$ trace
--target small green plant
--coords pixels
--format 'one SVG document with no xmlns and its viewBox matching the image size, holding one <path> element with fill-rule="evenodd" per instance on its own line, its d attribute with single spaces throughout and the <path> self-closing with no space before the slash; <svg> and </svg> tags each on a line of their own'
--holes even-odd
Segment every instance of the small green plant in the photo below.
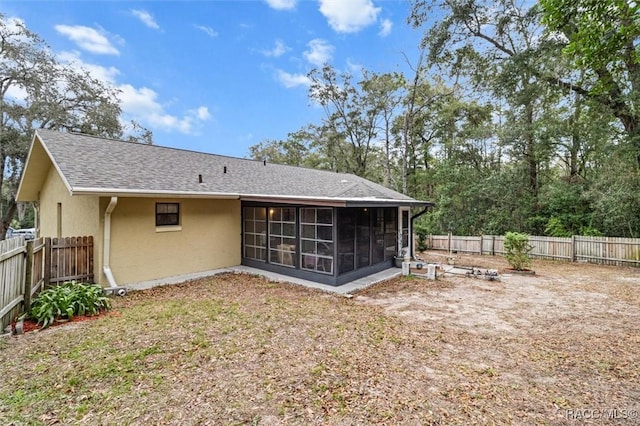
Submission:
<svg viewBox="0 0 640 426">
<path fill-rule="evenodd" d="M 417 226 L 415 230 L 415 232 L 417 236 L 417 249 L 421 252 L 422 252 L 428 249 L 427 239 L 428 231 L 425 226 Z"/>
<path fill-rule="evenodd" d="M 529 255 L 533 247 L 529 243 L 529 238 L 526 234 L 514 232 L 507 232 L 505 235 L 504 247 L 505 251 L 505 257 L 512 268 L 518 271 L 522 271 L 532 264 Z"/>
<path fill-rule="evenodd" d="M 108 310 L 111 306 L 111 302 L 109 298 L 105 296 L 104 290 L 100 287 L 92 284 L 71 282 L 65 282 L 65 283 L 43 290 L 34 300 L 28 313 L 29 317 L 35 320 L 45 328 L 49 326 L 55 319 L 71 319 L 76 315 L 95 315 L 99 314 L 101 310 Z"/>
</svg>

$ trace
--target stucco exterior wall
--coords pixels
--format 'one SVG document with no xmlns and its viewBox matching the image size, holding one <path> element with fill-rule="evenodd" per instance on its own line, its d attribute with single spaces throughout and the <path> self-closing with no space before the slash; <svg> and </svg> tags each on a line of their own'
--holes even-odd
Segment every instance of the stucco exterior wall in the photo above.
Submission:
<svg viewBox="0 0 640 426">
<path fill-rule="evenodd" d="M 91 236 L 97 237 L 99 229 L 99 198 L 94 196 L 71 196 L 54 167 L 50 167 L 40 194 L 39 203 L 40 225 L 40 236 L 48 237 Z M 61 235 L 58 235 L 58 222 L 61 226 Z M 58 217 L 58 204 L 60 204 L 60 223 Z"/>
<path fill-rule="evenodd" d="M 98 282 L 100 275 L 100 266 L 97 260 L 101 258 L 102 238 L 100 223 L 99 198 L 94 196 L 71 196 L 55 168 L 50 166 L 39 196 L 39 237 L 61 237 L 94 236 L 94 276 Z"/>
<path fill-rule="evenodd" d="M 237 265 L 241 264 L 241 223 L 240 200 L 127 198 L 121 196 L 112 214 L 111 229 L 111 247 L 110 266 L 118 286 Z M 164 228 L 155 226 L 155 206 L 157 202 L 180 202 L 180 228 Z M 100 200 L 100 211 L 104 212 L 109 201 L 108 197 Z M 101 282 L 106 283 L 104 276 Z"/>
</svg>

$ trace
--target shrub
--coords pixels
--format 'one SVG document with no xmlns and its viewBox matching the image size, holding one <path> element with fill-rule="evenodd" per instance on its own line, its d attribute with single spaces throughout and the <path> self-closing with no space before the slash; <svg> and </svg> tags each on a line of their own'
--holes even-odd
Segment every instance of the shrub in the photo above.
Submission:
<svg viewBox="0 0 640 426">
<path fill-rule="evenodd" d="M 531 265 L 529 254 L 533 247 L 529 244 L 528 235 L 522 233 L 512 232 L 506 232 L 505 237 L 504 246 L 506 259 L 513 269 L 520 271 Z"/>
<path fill-rule="evenodd" d="M 28 316 L 34 319 L 45 328 L 51 324 L 55 319 L 72 319 L 74 315 L 95 315 L 99 314 L 101 310 L 108 310 L 111 306 L 111 302 L 109 298 L 105 296 L 104 290 L 100 287 L 92 284 L 71 282 L 66 282 L 60 285 L 48 288 L 40 293 L 34 300 L 29 311 Z"/>
<path fill-rule="evenodd" d="M 420 252 L 424 251 L 428 249 L 427 239 L 428 231 L 426 227 L 422 226 L 416 226 L 415 232 L 417 236 L 417 248 Z"/>
</svg>

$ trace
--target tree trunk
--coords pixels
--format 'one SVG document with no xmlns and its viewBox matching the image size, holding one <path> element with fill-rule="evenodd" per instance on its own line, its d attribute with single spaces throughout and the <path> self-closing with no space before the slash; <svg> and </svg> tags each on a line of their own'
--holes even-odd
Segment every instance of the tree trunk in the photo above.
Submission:
<svg viewBox="0 0 640 426">
<path fill-rule="evenodd" d="M 8 200 L 8 204 L 5 207 L 3 211 L 3 216 L 0 222 L 0 240 L 2 240 L 6 237 L 6 233 L 11 224 L 11 222 L 16 212 L 17 204 L 14 197 L 12 197 Z"/>
<path fill-rule="evenodd" d="M 532 104 L 528 103 L 525 107 L 525 121 L 527 128 L 524 136 L 525 138 L 525 159 L 527 164 L 528 174 L 528 180 L 529 188 L 533 196 L 535 205 L 537 203 L 538 192 L 539 187 L 538 178 L 538 165 L 535 142 L 535 137 L 533 128 L 534 126 L 534 109 Z"/>
</svg>

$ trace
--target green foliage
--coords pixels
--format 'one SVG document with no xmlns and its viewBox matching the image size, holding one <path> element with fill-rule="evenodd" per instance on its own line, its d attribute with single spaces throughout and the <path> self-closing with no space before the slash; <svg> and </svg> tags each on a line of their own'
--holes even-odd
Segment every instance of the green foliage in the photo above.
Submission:
<svg viewBox="0 0 640 426">
<path fill-rule="evenodd" d="M 598 229 L 608 236 L 626 236 L 634 238 L 640 235 L 640 183 L 640 170 L 635 165 L 632 159 L 622 153 L 618 153 L 606 162 L 604 167 L 595 180 L 594 184 L 588 193 L 594 213 L 595 222 Z"/>
<path fill-rule="evenodd" d="M 574 235 L 571 231 L 567 229 L 565 225 L 560 218 L 555 217 L 551 217 L 548 221 L 545 230 L 545 234 L 554 237 L 570 237 Z"/>
<path fill-rule="evenodd" d="M 111 306 L 111 302 L 109 298 L 105 296 L 104 291 L 101 287 L 91 284 L 71 282 L 65 282 L 63 284 L 45 289 L 35 298 L 28 313 L 29 317 L 34 319 L 45 328 L 51 324 L 55 319 L 72 319 L 74 315 L 97 315 L 102 310 L 108 310 Z"/>
<path fill-rule="evenodd" d="M 531 261 L 529 255 L 533 247 L 529 244 L 529 238 L 526 234 L 515 232 L 507 232 L 505 235 L 504 246 L 506 259 L 513 269 L 520 271 L 523 270 L 531 265 Z"/>
<path fill-rule="evenodd" d="M 415 227 L 415 232 L 417 236 L 417 248 L 420 252 L 424 251 L 428 249 L 427 239 L 428 233 L 429 235 L 428 230 L 426 226 L 422 225 L 419 225 Z"/>
<path fill-rule="evenodd" d="M 540 0 L 542 20 L 550 32 L 560 32 L 564 37 L 562 44 L 564 54 L 572 62 L 571 67 L 575 70 L 574 75 L 580 78 L 569 86 L 576 92 L 587 93 L 590 98 L 607 107 L 620 122 L 626 134 L 626 140 L 633 149 L 636 163 L 636 167 L 640 167 L 640 82 L 640 51 L 638 47 L 640 42 L 640 2 L 624 0 Z"/>
</svg>

